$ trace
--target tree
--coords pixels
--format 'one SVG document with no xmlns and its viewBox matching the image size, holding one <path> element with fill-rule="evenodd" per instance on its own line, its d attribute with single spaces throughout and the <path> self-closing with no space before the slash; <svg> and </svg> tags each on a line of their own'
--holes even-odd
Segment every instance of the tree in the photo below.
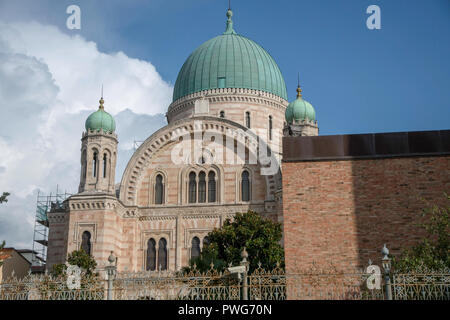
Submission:
<svg viewBox="0 0 450 320">
<path fill-rule="evenodd" d="M 3 192 L 3 193 L 0 197 L 0 204 L 4 202 L 8 202 L 7 197 L 11 194 L 7 192 Z M 3 241 L 0 245 L 0 254 L 5 245 L 5 241 Z M 4 263 L 2 262 L 4 261 L 0 260 L 0 266 Z"/>
<path fill-rule="evenodd" d="M 402 272 L 416 269 L 420 267 L 424 267 L 435 270 L 446 268 L 450 268 L 450 227 L 449 223 L 450 209 L 450 196 L 446 195 L 447 205 L 443 206 L 434 205 L 430 207 L 423 209 L 421 215 L 425 218 L 425 222 L 418 224 L 426 231 L 426 237 L 416 245 L 410 248 L 404 250 L 398 258 L 393 258 L 393 266 L 397 271 Z"/>
<path fill-rule="evenodd" d="M 0 204 L 4 202 L 7 202 L 8 201 L 7 197 L 11 194 L 7 192 L 3 192 L 3 193 L 0 197 Z"/>
<path fill-rule="evenodd" d="M 233 221 L 226 219 L 223 225 L 220 229 L 215 229 L 208 234 L 209 245 L 204 246 L 201 255 L 197 258 L 190 261 L 191 268 L 195 263 L 199 271 L 205 271 L 209 269 L 212 261 L 215 269 L 222 271 L 231 263 L 235 266 L 239 264 L 242 260 L 241 253 L 245 246 L 249 256 L 248 257 L 250 272 L 257 268 L 259 261 L 264 269 L 269 270 L 275 268 L 278 262 L 284 268 L 284 252 L 280 242 L 282 235 L 281 224 L 262 217 L 257 213 L 249 210 L 247 213 L 237 213 Z M 189 270 L 190 268 L 186 268 L 185 271 Z"/>
<path fill-rule="evenodd" d="M 81 250 L 76 250 L 69 254 L 67 261 L 69 264 L 78 266 L 85 271 L 87 276 L 92 276 L 97 264 L 94 258 L 86 253 L 83 249 L 79 249 Z M 58 276 L 64 274 L 67 267 L 65 264 L 57 264 L 52 267 L 52 274 Z"/>
<path fill-rule="evenodd" d="M 5 245 L 5 241 L 4 240 L 1 244 L 0 242 L 0 256 L 1 256 L 2 251 Z M 3 265 L 3 259 L 2 261 L 0 257 L 0 267 L 1 266 Z"/>
</svg>

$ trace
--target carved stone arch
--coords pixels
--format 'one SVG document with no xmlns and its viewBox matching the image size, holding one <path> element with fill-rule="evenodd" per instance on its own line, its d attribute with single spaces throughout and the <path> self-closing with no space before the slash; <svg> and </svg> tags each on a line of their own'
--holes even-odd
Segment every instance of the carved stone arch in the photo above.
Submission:
<svg viewBox="0 0 450 320">
<path fill-rule="evenodd" d="M 124 172 L 121 183 L 120 192 L 120 200 L 127 205 L 136 205 L 137 201 L 137 188 L 141 185 L 145 170 L 148 164 L 159 150 L 172 143 L 177 143 L 177 141 L 172 141 L 172 133 L 184 129 L 189 129 L 185 132 L 192 132 L 194 128 L 194 121 L 198 120 L 206 122 L 210 124 L 216 125 L 216 128 L 220 128 L 219 133 L 226 134 L 227 129 L 239 129 L 245 131 L 254 136 L 256 136 L 252 131 L 237 123 L 231 120 L 207 116 L 189 118 L 176 121 L 165 127 L 161 128 L 144 141 L 131 158 Z M 269 195 L 270 186 L 269 181 L 266 176 L 266 193 Z"/>
</svg>

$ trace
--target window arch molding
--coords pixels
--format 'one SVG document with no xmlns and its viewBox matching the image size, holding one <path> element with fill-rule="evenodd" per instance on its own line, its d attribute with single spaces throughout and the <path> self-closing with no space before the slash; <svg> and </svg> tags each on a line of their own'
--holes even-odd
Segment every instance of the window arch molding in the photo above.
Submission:
<svg viewBox="0 0 450 320">
<path fill-rule="evenodd" d="M 156 240 L 152 237 L 147 240 L 146 254 L 145 261 L 146 261 L 145 268 L 148 271 L 155 271 L 157 267 L 157 244 Z"/>
<path fill-rule="evenodd" d="M 101 150 L 99 160 L 100 160 L 99 169 L 101 169 L 99 172 L 101 178 L 105 179 L 109 179 L 110 177 L 109 172 L 110 174 L 110 169 L 112 165 L 111 161 L 112 157 L 112 153 L 109 148 L 104 148 L 102 149 Z M 103 160 L 104 160 L 104 156 L 106 153 L 106 174 L 104 171 L 105 168 Z"/>
<path fill-rule="evenodd" d="M 84 223 L 76 223 L 76 234 L 74 235 L 77 248 L 80 249 L 83 243 L 83 234 L 87 232 L 91 234 L 90 241 L 90 252 L 92 257 L 94 252 L 95 252 L 97 236 L 97 227 L 95 223 L 86 223 L 82 222 Z"/>
<path fill-rule="evenodd" d="M 253 177 L 255 176 L 254 171 L 251 167 L 247 166 L 245 166 L 241 168 L 241 169 L 237 171 L 236 188 L 237 195 L 236 198 L 239 202 L 243 202 L 248 203 L 252 202 L 253 196 Z M 242 176 L 245 170 L 246 171 L 247 171 L 249 175 L 249 201 L 244 201 L 242 198 Z"/>
<path fill-rule="evenodd" d="M 176 249 L 171 247 L 173 244 L 171 240 L 173 236 L 169 230 L 160 233 L 158 232 L 145 232 L 142 234 L 140 247 L 143 253 L 141 256 L 142 269 L 143 271 L 147 270 L 148 271 L 147 267 L 148 259 L 148 244 L 151 238 L 155 241 L 155 263 L 156 263 L 154 272 L 159 270 L 159 253 L 160 253 L 159 249 L 160 241 L 164 238 L 166 244 L 165 248 L 166 256 L 166 262 L 167 270 L 169 270 L 172 262 L 170 258 L 170 254 L 172 249 Z"/>
<path fill-rule="evenodd" d="M 192 257 L 192 242 L 194 238 L 199 238 L 199 242 L 200 254 L 203 250 L 203 248 L 205 244 L 205 239 L 212 230 L 213 229 L 202 229 L 200 230 L 192 230 L 186 238 L 185 241 L 185 248 L 187 248 L 188 252 L 188 259 L 187 263 L 189 263 L 189 261 Z M 209 244 L 209 240 L 206 240 L 208 242 Z"/>
<path fill-rule="evenodd" d="M 223 166 L 216 164 L 206 164 L 204 165 L 198 165 L 186 167 L 180 170 L 179 175 L 179 183 L 178 187 L 181 192 L 179 192 L 179 203 L 187 205 L 194 205 L 198 204 L 202 205 L 213 204 L 218 204 L 222 203 L 223 195 L 224 173 Z M 192 172 L 196 174 L 197 191 L 197 201 L 193 203 L 189 203 L 189 176 Z M 198 186 L 199 180 L 199 176 L 201 172 L 204 172 L 206 176 L 206 202 L 202 203 L 198 203 L 198 194 L 199 190 Z M 208 186 L 209 172 L 214 172 L 215 179 L 216 193 L 216 202 L 208 202 Z"/>
<path fill-rule="evenodd" d="M 100 153 L 101 148 L 97 148 L 96 146 L 92 146 L 88 161 L 88 164 L 87 164 L 90 169 L 89 171 L 88 169 L 88 173 L 91 178 L 95 180 L 98 180 L 99 176 L 99 171 L 101 167 L 101 151 Z"/>
<path fill-rule="evenodd" d="M 88 166 L 87 151 L 85 147 L 82 149 L 81 156 L 81 172 L 80 183 L 83 184 L 86 182 Z"/>
<path fill-rule="evenodd" d="M 86 230 L 82 232 L 81 237 L 81 249 L 90 256 L 92 256 L 92 235 L 90 231 Z"/>
<path fill-rule="evenodd" d="M 190 258 L 191 260 L 200 256 L 201 252 L 201 238 L 197 236 L 193 236 L 195 237 L 192 237 L 190 245 Z"/>
<path fill-rule="evenodd" d="M 162 168 L 158 168 L 152 172 L 149 176 L 149 185 L 148 196 L 147 201 L 149 206 L 152 205 L 159 206 L 164 205 L 168 203 L 168 182 L 167 184 L 168 178 L 167 174 Z M 162 204 L 156 204 L 156 196 L 155 192 L 156 184 L 156 177 L 159 175 L 163 176 L 162 177 L 163 191 L 163 199 Z"/>
</svg>

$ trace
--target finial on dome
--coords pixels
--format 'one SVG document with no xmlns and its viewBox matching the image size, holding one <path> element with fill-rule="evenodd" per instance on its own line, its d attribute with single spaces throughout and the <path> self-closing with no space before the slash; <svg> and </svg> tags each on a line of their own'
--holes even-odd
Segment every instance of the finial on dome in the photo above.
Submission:
<svg viewBox="0 0 450 320">
<path fill-rule="evenodd" d="M 296 92 L 297 90 L 297 98 L 301 98 L 302 96 L 301 91 L 302 93 L 301 85 L 300 87 L 300 83 L 299 72 L 298 75 L 298 86 Z"/>
<path fill-rule="evenodd" d="M 302 93 L 301 95 L 302 90 L 300 86 L 299 84 L 296 91 L 297 91 L 297 98 L 302 98 Z"/>
<path fill-rule="evenodd" d="M 100 109 L 104 110 L 104 106 L 103 91 L 103 83 L 102 85 L 101 98 L 99 102 L 100 104 L 99 109 Z"/>
<path fill-rule="evenodd" d="M 229 7 L 226 14 L 227 17 L 226 30 L 224 33 L 225 34 L 236 34 L 236 33 L 233 28 L 233 23 L 232 19 L 233 13 L 231 9 L 230 2 L 229 3 Z"/>
</svg>

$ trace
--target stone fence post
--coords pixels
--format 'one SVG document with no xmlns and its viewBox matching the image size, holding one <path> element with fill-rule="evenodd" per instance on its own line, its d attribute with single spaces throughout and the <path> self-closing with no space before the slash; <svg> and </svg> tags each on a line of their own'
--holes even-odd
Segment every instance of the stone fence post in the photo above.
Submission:
<svg viewBox="0 0 450 320">
<path fill-rule="evenodd" d="M 245 271 L 243 273 L 242 284 L 243 282 L 243 300 L 248 300 L 248 270 L 249 262 L 247 261 L 248 255 L 245 246 L 241 254 L 242 260 L 240 264 L 240 265 L 245 267 Z"/>
<path fill-rule="evenodd" d="M 111 251 L 111 253 L 109 257 L 108 258 L 109 265 L 105 267 L 107 274 L 107 300 L 112 300 L 114 299 L 113 294 L 113 282 L 115 278 L 117 270 L 117 258 L 113 256 L 113 251 Z"/>
</svg>

